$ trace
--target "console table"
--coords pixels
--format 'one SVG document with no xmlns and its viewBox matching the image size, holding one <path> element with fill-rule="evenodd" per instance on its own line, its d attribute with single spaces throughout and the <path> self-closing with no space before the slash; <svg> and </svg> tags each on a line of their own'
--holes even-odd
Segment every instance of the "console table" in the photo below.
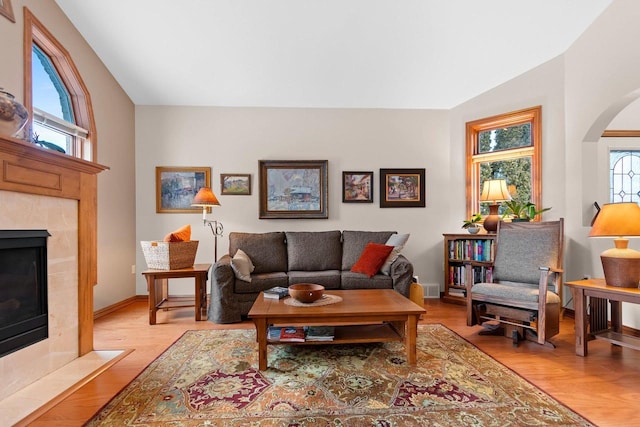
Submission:
<svg viewBox="0 0 640 427">
<path fill-rule="evenodd" d="M 207 309 L 206 286 L 208 278 L 208 272 L 212 264 L 196 264 L 191 267 L 182 269 L 168 270 L 162 270 L 152 269 L 142 272 L 147 281 L 147 286 L 149 294 L 149 324 L 152 325 L 156 324 L 156 312 L 161 309 L 168 309 L 182 307 L 195 307 L 195 317 L 196 321 L 207 320 Z M 192 276 L 195 280 L 195 298 L 182 298 L 170 299 L 168 291 L 168 279 L 179 278 L 188 278 Z"/>
<path fill-rule="evenodd" d="M 587 343 L 590 338 L 604 340 L 622 346 L 640 350 L 640 338 L 622 334 L 622 317 L 621 302 L 640 304 L 640 289 L 607 286 L 604 279 L 589 279 L 569 282 L 565 282 L 573 294 L 575 309 L 576 354 L 580 356 L 587 356 Z M 611 327 L 609 327 L 608 321 L 607 300 L 611 306 Z M 586 297 L 590 297 L 590 313 L 588 317 Z M 586 331 L 589 325 L 589 332 Z"/>
</svg>

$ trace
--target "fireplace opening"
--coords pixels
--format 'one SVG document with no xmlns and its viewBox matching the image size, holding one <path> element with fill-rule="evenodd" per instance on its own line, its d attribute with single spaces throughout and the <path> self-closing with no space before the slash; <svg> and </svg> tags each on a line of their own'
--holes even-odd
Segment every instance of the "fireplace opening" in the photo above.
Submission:
<svg viewBox="0 0 640 427">
<path fill-rule="evenodd" d="M 0 357 L 4 356 L 42 340 L 48 338 L 47 271 L 47 238 L 51 235 L 45 230 L 0 230 Z"/>
</svg>

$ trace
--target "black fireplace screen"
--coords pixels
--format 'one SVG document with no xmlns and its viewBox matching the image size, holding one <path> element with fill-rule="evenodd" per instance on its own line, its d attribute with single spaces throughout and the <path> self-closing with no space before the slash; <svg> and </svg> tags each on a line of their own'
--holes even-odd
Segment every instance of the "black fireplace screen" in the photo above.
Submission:
<svg viewBox="0 0 640 427">
<path fill-rule="evenodd" d="M 47 238 L 51 235 L 45 230 L 0 230 L 0 357 L 48 338 L 47 276 Z"/>
</svg>

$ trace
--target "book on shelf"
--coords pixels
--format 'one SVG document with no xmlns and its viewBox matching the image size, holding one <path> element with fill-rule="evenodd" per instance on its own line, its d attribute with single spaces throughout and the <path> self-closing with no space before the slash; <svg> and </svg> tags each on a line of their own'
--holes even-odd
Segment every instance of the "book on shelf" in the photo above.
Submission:
<svg viewBox="0 0 640 427">
<path fill-rule="evenodd" d="M 264 298 L 271 299 L 281 299 L 289 295 L 289 293 L 288 288 L 278 286 L 270 288 L 264 291 L 263 290 Z"/>
<path fill-rule="evenodd" d="M 333 341 L 335 334 L 335 327 L 331 326 L 309 326 L 306 330 L 306 341 Z"/>
<path fill-rule="evenodd" d="M 465 289 L 450 287 L 449 290 L 449 294 L 453 296 L 458 296 L 465 297 L 466 295 L 466 289 Z"/>
<path fill-rule="evenodd" d="M 280 334 L 280 339 L 279 337 L 280 342 L 305 342 L 305 333 L 304 328 L 300 327 L 282 327 Z"/>
</svg>

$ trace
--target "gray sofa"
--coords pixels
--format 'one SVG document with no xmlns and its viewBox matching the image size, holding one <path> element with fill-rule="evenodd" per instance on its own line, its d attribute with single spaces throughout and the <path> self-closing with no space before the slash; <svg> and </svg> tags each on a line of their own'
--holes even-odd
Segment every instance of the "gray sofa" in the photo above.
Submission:
<svg viewBox="0 0 640 427">
<path fill-rule="evenodd" d="M 211 276 L 211 295 L 208 315 L 208 319 L 216 323 L 230 323 L 242 321 L 242 316 L 246 316 L 260 292 L 275 286 L 286 287 L 293 284 L 308 282 L 321 284 L 327 289 L 357 289 L 386 288 L 393 289 L 408 297 L 413 276 L 413 266 L 402 254 L 392 263 L 389 275 L 378 273 L 370 278 L 365 274 L 350 272 L 351 268 L 358 260 L 368 242 L 384 244 L 394 232 L 388 231 L 321 231 L 319 232 L 291 232 L 245 233 L 233 232 L 229 234 L 229 253 L 220 258 L 213 266 Z M 250 274 L 251 282 L 237 278 L 231 265 L 232 258 L 239 249 L 247 254 L 256 269 Z"/>
</svg>

